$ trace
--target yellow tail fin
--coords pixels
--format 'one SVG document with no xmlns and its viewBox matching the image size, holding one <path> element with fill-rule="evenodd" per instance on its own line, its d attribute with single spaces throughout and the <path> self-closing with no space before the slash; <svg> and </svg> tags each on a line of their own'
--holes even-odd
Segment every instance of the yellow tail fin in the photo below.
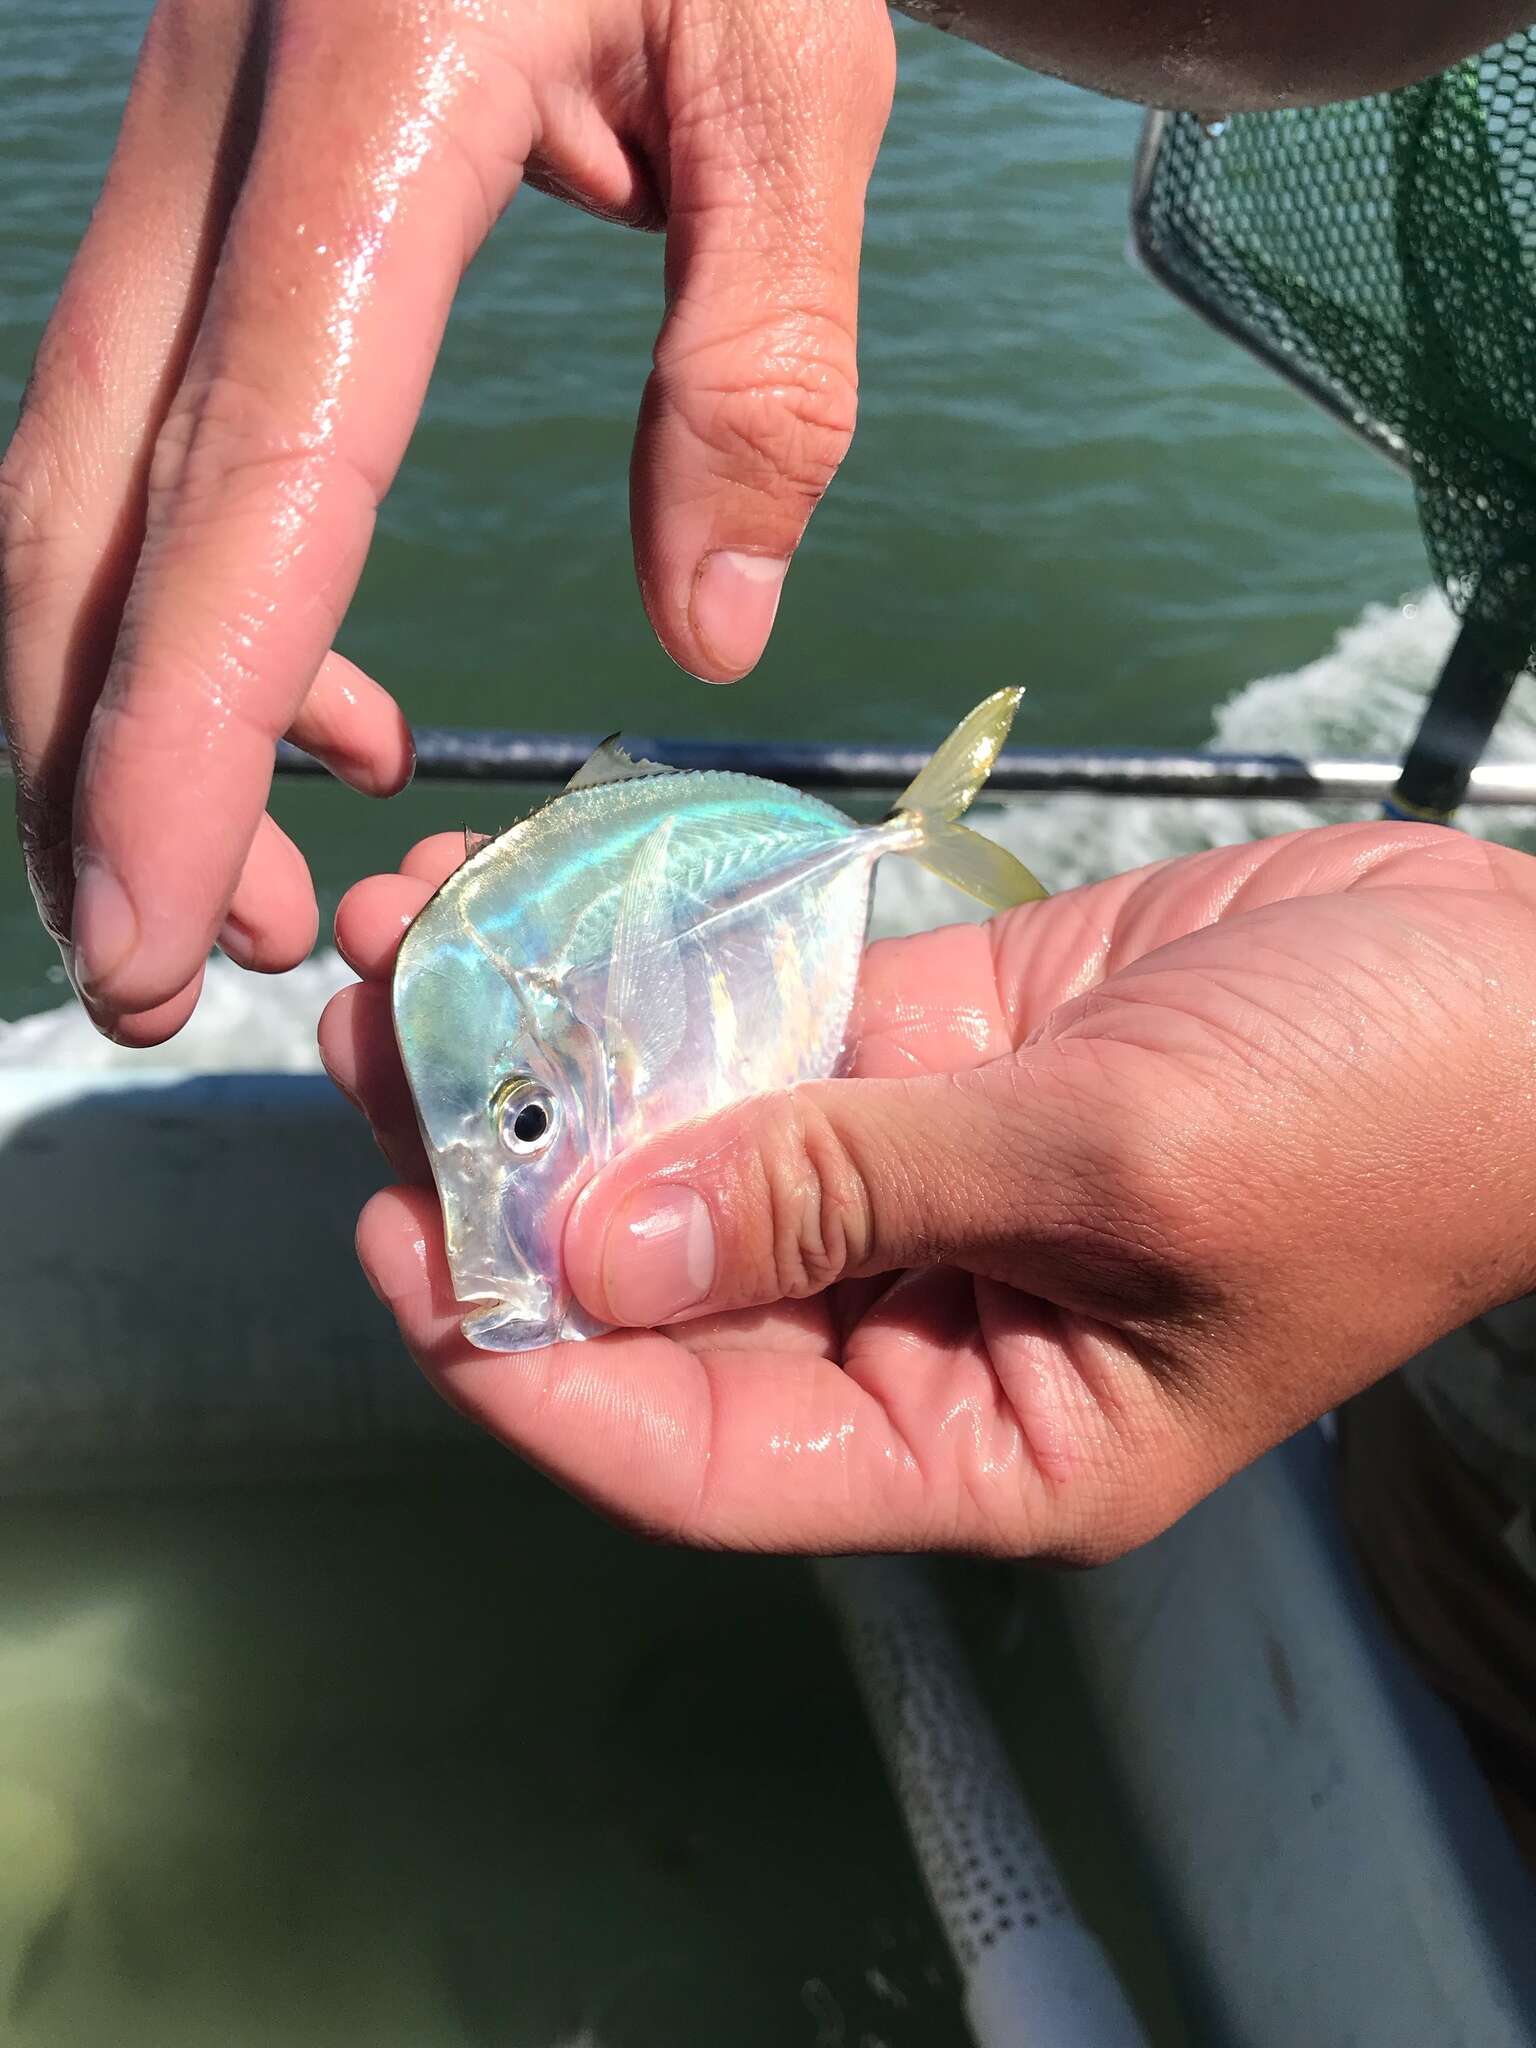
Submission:
<svg viewBox="0 0 1536 2048">
<path fill-rule="evenodd" d="M 939 748 L 897 802 L 892 814 L 915 822 L 923 835 L 911 853 L 924 867 L 996 910 L 1047 897 L 1048 891 L 1015 856 L 958 822 L 981 790 L 1006 740 L 1024 690 L 1012 687 L 995 693 L 972 711 Z"/>
</svg>

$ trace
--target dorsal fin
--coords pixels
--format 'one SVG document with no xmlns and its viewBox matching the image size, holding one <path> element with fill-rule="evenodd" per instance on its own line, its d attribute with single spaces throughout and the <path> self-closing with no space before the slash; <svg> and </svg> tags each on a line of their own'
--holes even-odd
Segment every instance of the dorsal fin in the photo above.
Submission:
<svg viewBox="0 0 1536 2048">
<path fill-rule="evenodd" d="M 619 782 L 646 776 L 674 774 L 680 772 L 668 765 L 632 757 L 623 746 L 619 734 L 613 734 L 603 741 L 572 777 L 566 786 L 567 791 Z"/>
<path fill-rule="evenodd" d="M 465 861 L 473 858 L 477 853 L 490 844 L 496 835 L 477 832 L 466 825 L 464 831 Z"/>
</svg>

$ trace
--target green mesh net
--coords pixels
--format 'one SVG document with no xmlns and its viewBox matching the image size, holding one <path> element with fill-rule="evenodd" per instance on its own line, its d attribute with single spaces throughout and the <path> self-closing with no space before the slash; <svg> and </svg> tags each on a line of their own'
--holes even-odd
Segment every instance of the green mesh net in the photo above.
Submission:
<svg viewBox="0 0 1536 2048">
<path fill-rule="evenodd" d="M 1173 290 L 1402 463 L 1412 475 L 1432 567 L 1451 601 L 1517 667 L 1536 645 L 1536 31 L 1421 85 L 1338 107 L 1241 115 L 1210 127 L 1187 115 L 1158 118 L 1149 132 L 1136 203 L 1137 243 L 1148 265 Z"/>
</svg>

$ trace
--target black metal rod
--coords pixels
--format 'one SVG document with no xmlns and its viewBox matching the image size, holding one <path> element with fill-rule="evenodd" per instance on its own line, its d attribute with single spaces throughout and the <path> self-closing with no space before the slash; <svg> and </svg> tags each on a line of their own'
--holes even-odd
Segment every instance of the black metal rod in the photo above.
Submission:
<svg viewBox="0 0 1536 2048">
<path fill-rule="evenodd" d="M 1287 755 L 1201 753 L 1159 749 L 1009 749 L 1000 756 L 987 783 L 988 794 L 1017 795 L 1085 791 L 1107 796 L 1213 797 L 1354 803 L 1385 800 L 1399 779 L 1396 762 L 1341 759 L 1310 761 Z M 927 750 L 873 745 L 706 741 L 626 736 L 623 743 L 632 753 L 683 768 L 735 771 L 809 790 L 895 794 L 912 780 L 928 757 Z M 416 732 L 418 780 L 560 786 L 588 758 L 597 737 L 424 727 Z M 1474 804 L 1536 805 L 1536 765 L 1512 764 L 1477 770 L 1466 798 Z M 324 772 L 311 758 L 286 745 L 279 750 L 279 772 L 299 775 Z"/>
<path fill-rule="evenodd" d="M 1388 801 L 1403 771 L 1394 761 L 1147 749 L 1009 749 L 1000 756 L 985 788 L 988 795 L 1017 796 L 1086 792 L 1108 797 L 1213 798 L 1359 804 Z M 729 770 L 816 791 L 893 795 L 908 785 L 928 757 L 926 750 L 863 745 L 650 739 L 625 735 L 629 751 L 683 768 Z M 560 787 L 587 758 L 597 742 L 594 736 L 422 727 L 416 734 L 418 781 Z M 1473 770 L 1463 801 L 1473 806 L 1536 807 L 1535 763 L 1482 764 Z M 285 742 L 278 748 L 277 772 L 284 777 L 316 777 L 327 772 L 312 758 Z M 0 745 L 0 776 L 9 771 L 8 756 Z"/>
<path fill-rule="evenodd" d="M 1506 649 L 1501 651 L 1474 619 L 1463 626 L 1438 679 L 1395 788 L 1386 806 L 1386 814 L 1448 821 L 1466 799 L 1475 770 L 1502 715 L 1520 668 L 1519 658 Z"/>
</svg>

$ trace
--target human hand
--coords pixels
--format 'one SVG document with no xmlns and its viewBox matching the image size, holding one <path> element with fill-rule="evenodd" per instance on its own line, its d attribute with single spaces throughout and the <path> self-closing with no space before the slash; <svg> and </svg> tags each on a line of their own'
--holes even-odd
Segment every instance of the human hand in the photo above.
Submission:
<svg viewBox="0 0 1536 2048">
<path fill-rule="evenodd" d="M 302 856 L 264 812 L 276 738 L 285 733 L 359 788 L 388 794 L 410 774 L 410 735 L 386 693 L 330 649 L 420 405 L 459 276 L 524 177 L 595 212 L 667 232 L 667 310 L 641 412 L 631 483 L 636 559 L 647 611 L 667 651 L 699 676 L 725 681 L 753 666 L 767 637 L 787 562 L 853 431 L 857 271 L 864 192 L 893 90 L 893 38 L 880 0 L 159 0 L 104 191 L 49 325 L 0 479 L 0 711 L 13 752 L 20 832 L 38 905 L 100 1027 L 130 1044 L 159 1043 L 191 1014 L 210 944 L 263 971 L 296 964 L 315 937 L 315 900 Z"/>
<path fill-rule="evenodd" d="M 871 946 L 861 980 L 855 1077 L 757 1099 L 639 1146 L 599 1174 L 574 1209 L 564 1249 L 576 1294 L 603 1321 L 666 1326 L 505 1358 L 474 1351 L 460 1335 L 429 1176 L 389 1024 L 388 974 L 401 931 L 463 853 L 450 839 L 424 841 L 397 875 L 361 883 L 341 905 L 337 940 L 365 980 L 333 999 L 320 1028 L 326 1066 L 369 1117 L 405 1185 L 375 1197 L 358 1226 L 363 1264 L 433 1383 L 488 1430 L 609 1512 L 672 1538 L 733 1547 L 814 1551 L 950 1547 L 1093 1561 L 1147 1539 L 1242 1465 L 1454 1326 L 1532 1286 L 1536 1248 L 1536 863 L 1439 828 L 1352 825 L 1187 857 L 967 927 Z M 712 1255 L 685 1228 L 698 1202 Z"/>
</svg>

